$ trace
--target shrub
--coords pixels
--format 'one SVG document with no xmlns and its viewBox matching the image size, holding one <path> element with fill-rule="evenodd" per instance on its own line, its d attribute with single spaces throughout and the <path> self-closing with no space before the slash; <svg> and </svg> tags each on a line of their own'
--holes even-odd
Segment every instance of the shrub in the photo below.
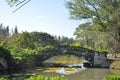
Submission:
<svg viewBox="0 0 120 80">
<path fill-rule="evenodd" d="M 53 77 L 49 77 L 39 76 L 32 77 L 34 76 L 31 77 L 27 79 L 30 80 L 63 80 L 63 79 L 57 76 Z"/>
<path fill-rule="evenodd" d="M 0 78 L 0 80 L 6 80 L 8 79 L 2 78 Z"/>
<path fill-rule="evenodd" d="M 114 76 L 116 75 L 112 76 L 106 76 L 104 80 L 120 80 L 120 76 Z"/>
<path fill-rule="evenodd" d="M 1 46 L 0 47 L 0 57 L 4 58 L 7 62 L 8 68 L 9 70 L 13 68 L 14 64 L 14 61 L 12 56 L 11 55 L 10 51 L 6 49 Z"/>
</svg>

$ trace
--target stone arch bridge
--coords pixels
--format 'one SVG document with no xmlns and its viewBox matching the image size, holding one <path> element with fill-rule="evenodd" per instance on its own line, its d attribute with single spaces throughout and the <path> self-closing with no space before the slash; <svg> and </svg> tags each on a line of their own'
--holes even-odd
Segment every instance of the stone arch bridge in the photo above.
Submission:
<svg viewBox="0 0 120 80">
<path fill-rule="evenodd" d="M 79 57 L 83 57 L 85 60 L 89 61 L 93 66 L 94 62 L 94 56 L 96 51 L 95 51 L 81 47 L 74 47 L 64 46 L 60 46 L 56 48 L 58 49 L 56 50 L 54 50 L 49 52 L 45 52 L 35 55 L 35 59 L 34 63 L 36 66 L 40 66 L 44 64 L 42 63 L 49 58 L 54 56 L 61 55 L 67 55 L 65 54 L 74 55 Z"/>
</svg>

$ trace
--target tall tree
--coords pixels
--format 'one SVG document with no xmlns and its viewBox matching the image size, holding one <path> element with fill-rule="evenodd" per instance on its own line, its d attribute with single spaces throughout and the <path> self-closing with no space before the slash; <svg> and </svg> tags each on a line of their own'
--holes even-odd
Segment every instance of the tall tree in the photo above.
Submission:
<svg viewBox="0 0 120 80">
<path fill-rule="evenodd" d="M 67 3 L 67 7 L 69 8 L 72 20 L 73 19 L 91 19 L 91 21 L 95 21 L 94 20 L 99 24 L 102 26 L 103 31 L 109 31 L 109 35 L 110 33 L 116 40 L 120 42 L 120 12 L 119 14 L 120 10 L 120 0 L 108 0 L 110 1 L 106 0 L 72 0 L 68 2 Z"/>
<path fill-rule="evenodd" d="M 103 51 L 107 50 L 107 38 L 105 38 L 109 35 L 104 32 L 99 31 L 101 30 L 101 26 L 96 24 L 87 23 L 81 24 L 80 24 L 79 27 L 77 27 L 74 33 L 75 37 L 76 35 L 76 40 L 79 41 L 82 47 L 86 47 L 91 49 L 99 51 Z"/>
<path fill-rule="evenodd" d="M 16 25 L 14 29 L 14 34 L 18 34 L 18 29 Z"/>
</svg>

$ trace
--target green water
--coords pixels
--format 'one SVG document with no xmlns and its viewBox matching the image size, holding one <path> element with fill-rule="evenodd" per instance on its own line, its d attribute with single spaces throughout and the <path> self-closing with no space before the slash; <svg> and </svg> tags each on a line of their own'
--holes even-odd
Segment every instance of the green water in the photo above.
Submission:
<svg viewBox="0 0 120 80">
<path fill-rule="evenodd" d="M 23 72 L 11 74 L 12 75 L 11 80 L 13 79 L 16 80 L 17 78 L 24 77 L 30 77 L 32 75 L 36 76 L 37 75 L 41 75 L 49 77 L 53 76 L 57 76 L 56 75 L 63 78 L 67 78 L 69 80 L 103 80 L 105 76 L 110 75 L 119 75 L 120 77 L 120 70 L 116 70 L 118 71 L 114 70 L 107 69 L 101 68 L 92 68 L 84 70 L 74 74 L 66 75 L 60 74 L 53 72 L 44 72 L 44 70 L 40 68 L 34 68 L 36 69 L 31 69 L 23 71 Z"/>
</svg>

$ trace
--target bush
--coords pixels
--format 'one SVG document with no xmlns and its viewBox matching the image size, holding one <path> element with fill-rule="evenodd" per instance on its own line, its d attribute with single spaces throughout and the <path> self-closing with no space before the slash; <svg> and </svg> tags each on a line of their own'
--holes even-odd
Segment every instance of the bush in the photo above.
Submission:
<svg viewBox="0 0 120 80">
<path fill-rule="evenodd" d="M 120 76 L 106 76 L 104 80 L 120 80 Z"/>
<path fill-rule="evenodd" d="M 0 78 L 0 80 L 8 80 L 5 78 Z"/>
<path fill-rule="evenodd" d="M 32 77 L 34 76 L 31 77 L 27 80 L 63 80 L 63 79 L 57 76 L 53 77 L 49 77 L 39 76 Z"/>
<path fill-rule="evenodd" d="M 13 68 L 14 65 L 14 61 L 11 55 L 9 50 L 6 49 L 1 46 L 0 47 L 0 57 L 4 58 L 7 62 L 9 70 Z"/>
<path fill-rule="evenodd" d="M 6 49 L 0 46 L 0 57 L 7 59 L 9 59 L 11 57 L 10 53 L 11 52 Z"/>
<path fill-rule="evenodd" d="M 57 76 L 51 77 L 38 76 L 32 76 L 29 78 L 16 78 L 13 80 L 66 80 Z M 8 80 L 10 79 L 4 78 L 0 78 L 0 80 Z"/>
<path fill-rule="evenodd" d="M 48 45 L 48 46 L 43 47 L 39 47 L 33 51 L 36 53 L 37 54 L 44 52 L 56 51 L 57 49 L 53 46 Z"/>
</svg>

